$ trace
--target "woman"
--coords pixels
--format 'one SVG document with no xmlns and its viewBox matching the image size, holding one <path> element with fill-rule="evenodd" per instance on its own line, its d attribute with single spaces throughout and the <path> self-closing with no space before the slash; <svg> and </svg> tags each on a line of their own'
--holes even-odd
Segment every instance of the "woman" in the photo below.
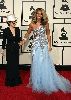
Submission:
<svg viewBox="0 0 71 100">
<path fill-rule="evenodd" d="M 55 70 L 55 66 L 54 66 L 52 61 L 49 55 L 49 51 L 51 51 L 52 50 L 51 45 L 50 31 L 49 29 L 48 18 L 44 10 L 45 9 L 39 8 L 38 8 L 33 12 L 32 21 L 29 26 L 28 32 L 26 33 L 24 37 L 23 42 L 27 42 L 26 41 L 28 37 L 31 32 L 32 31 L 33 31 L 34 39 L 33 38 L 32 49 L 32 61 L 31 68 L 30 83 L 32 86 L 33 90 L 37 91 L 50 93 L 55 92 L 59 91 L 57 90 L 62 90 L 64 92 L 71 92 L 71 85 L 69 81 L 70 80 L 65 79 L 63 76 L 59 75 L 59 73 Z M 45 32 L 47 36 L 47 41 L 45 37 L 45 36 Z"/>
<path fill-rule="evenodd" d="M 7 23 L 9 27 L 5 28 L 3 31 L 3 37 L 2 48 L 4 52 L 5 47 L 6 45 L 6 59 L 7 63 L 6 72 L 6 80 L 5 85 L 10 86 L 14 86 L 18 85 L 22 83 L 19 73 L 19 66 L 18 68 L 19 62 L 19 45 L 22 45 L 20 43 L 21 39 L 20 35 L 20 31 L 19 27 L 15 27 L 17 19 L 15 16 L 16 15 L 10 14 L 12 15 L 8 15 L 7 18 Z"/>
</svg>

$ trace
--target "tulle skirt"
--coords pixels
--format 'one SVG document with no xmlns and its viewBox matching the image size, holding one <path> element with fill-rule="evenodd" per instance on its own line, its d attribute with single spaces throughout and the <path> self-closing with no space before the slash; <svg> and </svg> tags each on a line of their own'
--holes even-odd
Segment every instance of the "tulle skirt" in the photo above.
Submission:
<svg viewBox="0 0 71 100">
<path fill-rule="evenodd" d="M 71 84 L 69 80 L 65 78 L 61 75 L 55 70 L 55 67 L 49 54 L 48 48 L 48 44 L 44 46 L 43 50 L 39 43 L 37 43 L 32 49 L 32 62 L 30 74 L 30 82 L 29 82 L 32 86 L 33 91 L 44 92 L 48 93 L 57 92 L 59 90 L 60 90 L 64 92 L 71 92 Z"/>
</svg>

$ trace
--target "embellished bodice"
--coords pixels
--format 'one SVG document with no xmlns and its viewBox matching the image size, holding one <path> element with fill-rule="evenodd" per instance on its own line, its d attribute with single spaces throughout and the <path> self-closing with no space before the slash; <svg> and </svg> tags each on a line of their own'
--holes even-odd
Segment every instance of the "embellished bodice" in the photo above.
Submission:
<svg viewBox="0 0 71 100">
<path fill-rule="evenodd" d="M 39 44 L 40 47 L 41 45 L 42 50 L 47 43 L 47 41 L 45 37 L 45 27 L 41 26 L 38 28 L 33 30 L 33 39 L 34 37 L 33 42 L 33 46 Z"/>
</svg>

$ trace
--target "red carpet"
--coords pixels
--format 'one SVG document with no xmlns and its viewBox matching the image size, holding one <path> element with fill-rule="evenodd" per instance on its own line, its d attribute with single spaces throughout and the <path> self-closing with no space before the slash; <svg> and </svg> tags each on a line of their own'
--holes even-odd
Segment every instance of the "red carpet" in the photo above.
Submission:
<svg viewBox="0 0 71 100">
<path fill-rule="evenodd" d="M 4 85 L 5 79 L 5 70 L 0 70 L 0 100 L 71 100 L 71 94 L 70 93 L 64 94 L 63 92 L 59 91 L 60 92 L 50 94 L 50 95 L 42 93 L 33 93 L 31 88 L 26 87 L 27 84 L 29 80 L 29 71 L 27 71 L 21 70 L 20 73 L 21 77 L 23 81 L 23 84 L 19 85 L 21 86 L 11 87 L 7 87 Z M 60 74 L 61 74 L 67 78 L 71 81 L 71 72 L 67 71 L 63 71 L 63 73 L 61 70 Z"/>
</svg>

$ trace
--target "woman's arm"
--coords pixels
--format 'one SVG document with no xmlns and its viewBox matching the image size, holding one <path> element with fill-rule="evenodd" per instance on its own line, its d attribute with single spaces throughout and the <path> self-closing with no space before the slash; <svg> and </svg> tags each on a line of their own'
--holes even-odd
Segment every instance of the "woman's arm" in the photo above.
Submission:
<svg viewBox="0 0 71 100">
<path fill-rule="evenodd" d="M 46 33 L 49 45 L 49 50 L 50 52 L 52 48 L 51 47 L 51 38 L 50 34 L 49 23 L 47 23 L 46 26 Z"/>
</svg>

